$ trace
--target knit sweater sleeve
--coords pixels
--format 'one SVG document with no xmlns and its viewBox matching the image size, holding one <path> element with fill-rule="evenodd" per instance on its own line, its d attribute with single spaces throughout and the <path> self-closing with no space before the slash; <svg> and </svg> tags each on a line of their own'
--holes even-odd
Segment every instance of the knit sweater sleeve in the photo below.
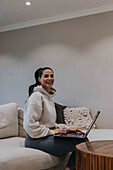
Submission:
<svg viewBox="0 0 113 170">
<path fill-rule="evenodd" d="M 40 95 L 36 95 L 36 93 L 34 93 L 29 99 L 29 100 L 26 107 L 25 106 L 24 121 L 24 127 L 26 131 L 29 135 L 30 136 L 33 138 L 40 138 L 45 136 L 52 135 L 55 133 L 53 132 L 55 131 L 51 130 L 43 125 L 40 125 L 39 120 L 41 119 L 42 111 L 42 104 L 43 100 L 41 96 Z"/>
</svg>

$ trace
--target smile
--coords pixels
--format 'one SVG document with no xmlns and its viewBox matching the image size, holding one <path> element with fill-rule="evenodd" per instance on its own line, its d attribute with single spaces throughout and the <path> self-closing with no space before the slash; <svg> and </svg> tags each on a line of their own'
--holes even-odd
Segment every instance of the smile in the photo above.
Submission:
<svg viewBox="0 0 113 170">
<path fill-rule="evenodd" d="M 47 84 L 51 84 L 53 82 L 46 82 Z"/>
</svg>

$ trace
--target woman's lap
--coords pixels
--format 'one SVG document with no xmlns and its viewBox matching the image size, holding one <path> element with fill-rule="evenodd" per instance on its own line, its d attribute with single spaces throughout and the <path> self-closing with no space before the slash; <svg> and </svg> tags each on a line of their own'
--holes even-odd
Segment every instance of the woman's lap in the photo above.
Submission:
<svg viewBox="0 0 113 170">
<path fill-rule="evenodd" d="M 56 156 L 60 156 L 68 153 L 72 151 L 75 151 L 75 145 L 79 144 L 80 143 L 84 142 L 88 140 L 87 138 L 85 139 L 81 139 L 65 138 L 60 138 L 52 136 L 49 136 L 41 138 L 37 139 L 39 138 L 31 138 L 28 134 L 25 141 L 25 147 L 27 147 L 41 150 L 48 153 Z"/>
</svg>

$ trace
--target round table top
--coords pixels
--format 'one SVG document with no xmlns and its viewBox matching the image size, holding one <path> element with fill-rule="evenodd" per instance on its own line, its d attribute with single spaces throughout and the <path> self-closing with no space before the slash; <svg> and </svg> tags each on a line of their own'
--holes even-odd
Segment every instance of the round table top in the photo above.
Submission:
<svg viewBox="0 0 113 170">
<path fill-rule="evenodd" d="M 91 154 L 104 156 L 113 157 L 113 140 L 104 140 L 100 141 L 94 141 L 82 143 L 76 146 L 77 150 L 80 150 L 82 152 L 89 153 Z"/>
</svg>

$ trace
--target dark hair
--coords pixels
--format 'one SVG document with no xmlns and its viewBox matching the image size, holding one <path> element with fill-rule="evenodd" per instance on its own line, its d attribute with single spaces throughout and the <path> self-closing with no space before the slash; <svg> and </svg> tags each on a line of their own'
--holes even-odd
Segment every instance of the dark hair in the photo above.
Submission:
<svg viewBox="0 0 113 170">
<path fill-rule="evenodd" d="M 53 73 L 53 70 L 49 67 L 43 67 L 45 68 L 40 68 L 35 71 L 34 75 L 36 83 L 34 84 L 29 86 L 29 91 L 28 89 L 29 97 L 33 92 L 34 87 L 38 86 L 36 85 L 41 85 L 41 84 L 38 79 L 40 76 L 40 79 L 42 75 L 44 70 L 48 69 L 52 71 Z"/>
</svg>

